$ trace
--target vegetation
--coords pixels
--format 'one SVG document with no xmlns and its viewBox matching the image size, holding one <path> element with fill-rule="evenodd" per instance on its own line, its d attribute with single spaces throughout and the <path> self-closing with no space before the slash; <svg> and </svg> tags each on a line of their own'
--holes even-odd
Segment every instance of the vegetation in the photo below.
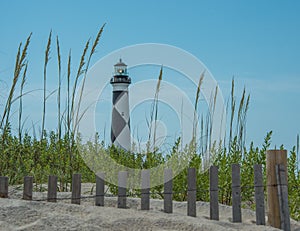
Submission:
<svg viewBox="0 0 300 231">
<path fill-rule="evenodd" d="M 196 138 L 196 131 L 200 130 L 200 140 L 193 139 L 191 145 L 179 152 L 181 143 L 179 136 L 169 153 L 161 153 L 155 146 L 155 134 L 156 126 L 150 128 L 148 149 L 142 153 L 126 152 L 113 146 L 105 147 L 96 133 L 94 142 L 82 143 L 79 136 L 75 137 L 78 122 L 81 115 L 78 114 L 82 95 L 80 95 L 79 104 L 75 106 L 75 94 L 78 89 L 78 81 L 82 79 L 84 84 L 91 59 L 95 52 L 103 31 L 103 24 L 90 48 L 91 40 L 87 41 L 82 54 L 77 71 L 74 77 L 71 71 L 71 50 L 68 55 L 67 65 L 66 93 L 64 97 L 61 89 L 63 84 L 61 74 L 62 70 L 59 38 L 56 38 L 56 50 L 58 69 L 58 90 L 47 95 L 47 66 L 50 59 L 50 51 L 52 47 L 52 34 L 51 31 L 46 45 L 43 80 L 43 109 L 40 136 L 32 135 L 23 131 L 24 122 L 22 114 L 23 98 L 27 93 L 24 89 L 28 64 L 27 55 L 31 34 L 27 38 L 24 46 L 20 45 L 18 49 L 12 83 L 8 92 L 8 96 L 3 108 L 0 126 L 0 175 L 9 176 L 10 184 L 21 184 L 25 175 L 34 175 L 36 190 L 43 190 L 42 184 L 46 182 L 49 174 L 57 175 L 59 179 L 59 191 L 69 191 L 72 174 L 79 171 L 82 175 L 82 180 L 86 182 L 94 182 L 95 175 L 84 162 L 80 153 L 89 150 L 100 150 L 108 155 L 124 166 L 139 169 L 144 169 L 154 167 L 165 162 L 173 157 L 177 158 L 188 153 L 193 155 L 188 165 L 197 169 L 197 200 L 209 201 L 209 173 L 201 171 L 202 162 L 208 147 L 212 147 L 210 151 L 215 152 L 214 164 L 219 167 L 219 180 L 220 186 L 219 201 L 224 204 L 231 205 L 231 178 L 230 171 L 232 163 L 237 163 L 241 165 L 242 196 L 243 206 L 254 208 L 253 164 L 262 164 L 264 173 L 266 169 L 266 158 L 265 151 L 270 147 L 272 132 L 267 133 L 262 145 L 257 148 L 252 142 L 249 147 L 245 147 L 246 123 L 246 117 L 249 107 L 250 97 L 244 88 L 239 103 L 236 102 L 234 80 L 232 82 L 232 89 L 230 99 L 228 103 L 229 110 L 229 132 L 221 147 L 217 149 L 209 143 L 212 125 L 209 114 L 201 117 L 199 129 L 196 122 L 192 132 Z M 289 198 L 291 214 L 294 219 L 300 220 L 300 199 L 299 143 L 298 136 L 297 144 L 290 152 L 288 159 Z M 57 131 L 45 131 L 46 110 L 47 99 L 51 94 L 57 94 Z M 174 200 L 184 201 L 187 196 L 187 168 L 174 178 Z M 161 68 L 151 113 L 149 125 L 156 121 L 158 116 L 159 95 L 160 85 L 164 72 Z M 12 105 L 18 103 L 18 123 L 17 134 L 12 133 L 11 115 Z M 202 72 L 196 92 L 195 110 L 197 109 L 201 86 L 205 73 Z M 152 196 L 158 198 L 162 197 L 163 186 L 158 186 L 151 189 Z M 213 108 L 217 89 L 210 103 L 209 108 Z M 140 190 L 130 190 L 131 195 L 140 195 Z M 110 192 L 116 193 L 117 189 L 115 185 L 110 185 Z M 65 96 L 65 108 L 62 108 L 62 100 Z"/>
</svg>

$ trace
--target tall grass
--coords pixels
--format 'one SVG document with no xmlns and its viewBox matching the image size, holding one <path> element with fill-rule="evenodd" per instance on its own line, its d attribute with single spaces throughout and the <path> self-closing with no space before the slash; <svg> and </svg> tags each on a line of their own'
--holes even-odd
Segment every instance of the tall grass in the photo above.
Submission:
<svg viewBox="0 0 300 231">
<path fill-rule="evenodd" d="M 41 134 L 41 140 L 43 139 L 44 135 L 45 124 L 46 110 L 47 91 L 47 66 L 50 58 L 50 54 L 51 42 L 52 31 L 50 31 L 46 48 L 45 53 L 44 65 L 43 82 L 44 87 L 43 88 L 43 108 L 42 117 Z"/>
<path fill-rule="evenodd" d="M 235 103 L 236 105 L 235 96 L 234 79 L 232 79 L 231 91 L 230 106 L 231 106 L 230 109 L 231 109 L 230 112 L 230 117 L 229 138 L 229 146 L 230 146 L 232 139 L 233 135 L 232 131 L 233 133 L 233 124 L 235 112 Z"/>
<path fill-rule="evenodd" d="M 67 97 L 66 102 L 67 100 L 67 108 L 66 125 L 66 134 L 69 135 L 71 131 L 71 112 L 70 105 L 71 107 L 70 100 L 70 87 L 71 69 L 71 51 L 70 49 L 68 57 L 67 74 Z"/>
<path fill-rule="evenodd" d="M 57 130 L 59 141 L 61 138 L 62 121 L 61 114 L 61 55 L 60 50 L 59 39 L 57 35 L 56 40 L 57 54 L 58 72 L 58 83 L 57 100 L 57 118 L 58 122 L 57 127 L 58 130 Z"/>
<path fill-rule="evenodd" d="M 79 104 L 75 105 L 75 96 L 79 82 L 82 75 L 86 78 L 86 74 L 93 55 L 96 51 L 97 46 L 104 27 L 104 24 L 99 30 L 88 57 L 86 55 L 88 51 L 90 40 L 86 43 L 74 81 L 71 71 L 71 50 L 68 56 L 67 67 L 67 81 L 66 85 L 67 91 L 65 100 L 66 104 L 64 109 L 62 109 L 62 60 L 59 39 L 57 35 L 56 40 L 57 65 L 58 77 L 58 89 L 48 94 L 47 83 L 47 79 L 48 65 L 51 58 L 50 55 L 52 48 L 52 31 L 50 31 L 45 50 L 43 77 L 43 85 L 41 134 L 38 140 L 35 134 L 35 129 L 33 126 L 33 139 L 27 132 L 23 133 L 24 125 L 26 121 L 23 121 L 23 98 L 26 94 L 24 91 L 28 66 L 27 54 L 30 41 L 32 34 L 29 35 L 24 46 L 20 45 L 16 57 L 15 69 L 13 79 L 1 117 L 0 128 L 1 129 L 0 140 L 2 144 L 0 149 L 1 157 L 0 166 L 1 174 L 14 175 L 10 179 L 12 183 L 20 180 L 18 174 L 33 174 L 36 180 L 36 184 L 44 182 L 46 173 L 57 173 L 60 178 L 62 190 L 67 190 L 67 185 L 73 172 L 85 165 L 80 157 L 75 144 L 74 130 L 76 121 L 75 120 L 76 110 L 79 110 Z M 57 128 L 56 132 L 46 132 L 47 99 L 57 91 Z M 19 100 L 18 121 L 18 131 L 17 135 L 18 139 L 17 146 L 15 144 L 15 137 L 11 131 L 11 111 L 13 104 L 16 100 Z M 23 163 L 13 168 L 13 160 L 22 162 Z M 18 97 L 15 94 L 18 86 L 20 88 Z"/>
<path fill-rule="evenodd" d="M 154 96 L 151 106 L 150 116 L 150 120 L 148 121 L 147 122 L 149 130 L 148 136 L 147 147 L 147 153 L 150 153 L 152 149 L 155 154 L 156 150 L 156 143 L 157 137 L 156 139 L 157 126 L 158 116 L 159 96 L 160 88 L 163 75 L 163 67 L 161 67 L 160 70 Z"/>
<path fill-rule="evenodd" d="M 78 103 L 78 107 L 76 111 L 76 117 L 74 129 L 74 133 L 77 133 L 78 131 L 78 125 L 83 115 L 79 115 L 80 108 L 82 100 L 83 91 L 84 89 L 87 76 L 87 72 L 90 65 L 91 60 L 93 56 L 96 51 L 96 47 L 98 46 L 99 42 L 105 26 L 105 23 L 100 29 L 95 39 L 93 44 L 89 55 L 87 61 L 86 66 L 84 70 L 84 75 L 80 91 Z M 83 113 L 87 110 L 85 109 Z"/>
<path fill-rule="evenodd" d="M 28 47 L 30 43 L 31 35 L 33 34 L 30 34 L 27 39 L 24 47 L 22 51 L 21 52 L 22 43 L 20 43 L 16 57 L 15 67 L 13 79 L 5 105 L 0 124 L 0 129 L 3 129 L 3 134 L 5 134 L 7 129 L 8 129 L 10 116 L 11 108 L 16 87 L 22 72 L 26 66 L 26 59 Z"/>
<path fill-rule="evenodd" d="M 23 74 L 20 88 L 19 103 L 19 108 L 18 125 L 18 129 L 19 141 L 21 144 L 22 140 L 22 133 L 24 123 L 23 125 L 22 121 L 23 105 L 22 96 L 23 96 L 25 81 L 26 83 L 26 77 L 28 65 L 26 62 Z"/>
<path fill-rule="evenodd" d="M 193 122 L 192 141 L 193 143 L 196 142 L 197 133 L 198 127 L 198 112 L 197 114 L 198 109 L 198 105 L 201 91 L 201 87 L 204 79 L 205 73 L 205 71 L 203 71 L 200 76 L 197 88 L 195 101 L 194 108 Z M 201 121 L 201 126 L 202 124 L 202 119 Z"/>
</svg>

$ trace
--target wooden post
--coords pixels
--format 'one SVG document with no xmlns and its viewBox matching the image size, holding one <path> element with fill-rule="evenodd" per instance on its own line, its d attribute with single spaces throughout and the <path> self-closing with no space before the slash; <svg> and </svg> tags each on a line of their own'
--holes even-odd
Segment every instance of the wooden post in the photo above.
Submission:
<svg viewBox="0 0 300 231">
<path fill-rule="evenodd" d="M 241 194 L 240 175 L 240 168 L 239 164 L 232 164 L 232 221 L 235 222 L 242 222 L 241 207 Z"/>
<path fill-rule="evenodd" d="M 23 195 L 23 199 L 26 200 L 32 200 L 33 183 L 33 177 L 31 176 L 25 176 L 24 179 Z"/>
<path fill-rule="evenodd" d="M 289 231 L 291 230 L 290 223 L 290 217 L 288 201 L 288 190 L 287 173 L 284 166 L 281 163 L 280 165 L 276 165 L 276 172 L 278 188 L 279 205 L 280 209 L 281 227 L 281 229 L 285 231 Z"/>
<path fill-rule="evenodd" d="M 173 186 L 172 173 L 172 169 L 165 169 L 164 172 L 164 212 L 167 213 L 171 213 L 173 212 L 172 199 L 172 190 Z"/>
<path fill-rule="evenodd" d="M 50 202 L 56 202 L 57 200 L 57 176 L 50 175 L 48 178 L 48 192 L 47 201 Z"/>
<path fill-rule="evenodd" d="M 188 171 L 188 186 L 187 203 L 187 215 L 189 216 L 196 217 L 196 189 L 197 191 L 196 182 L 196 169 L 194 168 L 189 168 Z"/>
<path fill-rule="evenodd" d="M 211 165 L 209 174 L 210 178 L 210 219 L 213 220 L 219 220 L 219 213 L 218 194 L 218 167 L 216 166 L 212 166 Z"/>
<path fill-rule="evenodd" d="M 126 197 L 127 179 L 127 173 L 126 171 L 122 171 L 118 173 L 118 208 L 126 208 Z"/>
<path fill-rule="evenodd" d="M 105 174 L 102 172 L 96 174 L 96 192 L 95 205 L 98 206 L 104 206 L 104 196 L 105 180 Z"/>
<path fill-rule="evenodd" d="M 8 198 L 8 186 L 9 178 L 5 176 L 0 176 L 0 198 Z"/>
<path fill-rule="evenodd" d="M 262 166 L 261 164 L 255 164 L 254 167 L 254 179 L 255 195 L 256 213 L 256 224 L 259 225 L 265 225 L 265 214 L 264 195 L 264 187 L 263 183 Z"/>
<path fill-rule="evenodd" d="M 280 218 L 280 210 L 277 185 L 276 169 L 276 165 L 281 164 L 283 165 L 287 173 L 287 151 L 285 150 L 267 150 L 266 153 L 266 162 L 267 192 L 268 222 L 270 226 L 280 229 L 281 225 Z"/>
<path fill-rule="evenodd" d="M 149 210 L 150 208 L 150 170 L 146 169 L 148 170 L 142 170 L 141 173 L 141 210 Z"/>
<path fill-rule="evenodd" d="M 81 174 L 80 174 L 76 173 L 78 174 L 73 174 L 72 179 L 72 194 L 71 203 L 74 204 L 80 204 L 81 196 Z"/>
</svg>

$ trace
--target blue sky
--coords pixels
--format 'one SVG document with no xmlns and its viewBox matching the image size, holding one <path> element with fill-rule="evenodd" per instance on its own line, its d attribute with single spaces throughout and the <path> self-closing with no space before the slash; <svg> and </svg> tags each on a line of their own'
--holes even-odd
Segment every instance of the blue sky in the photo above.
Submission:
<svg viewBox="0 0 300 231">
<path fill-rule="evenodd" d="M 44 52 L 49 32 L 52 28 L 53 35 L 58 35 L 61 43 L 62 57 L 66 62 L 69 49 L 72 48 L 73 68 L 75 70 L 85 43 L 88 38 L 95 36 L 99 28 L 103 23 L 107 23 L 96 54 L 93 59 L 93 63 L 107 54 L 122 47 L 141 43 L 163 43 L 172 45 L 188 51 L 204 63 L 219 83 L 225 99 L 228 99 L 231 79 L 235 77 L 237 88 L 237 95 L 241 95 L 244 84 L 251 95 L 250 111 L 248 115 L 247 140 L 252 140 L 259 146 L 268 131 L 273 130 L 273 145 L 285 144 L 288 149 L 295 144 L 296 136 L 300 131 L 299 113 L 300 109 L 300 32 L 300 1 L 295 1 L 0 1 L 0 54 L 1 104 L 5 98 L 6 86 L 10 84 L 13 72 L 15 55 L 20 41 L 24 41 L 31 31 L 33 34 L 29 52 L 30 70 L 27 79 L 26 89 L 40 89 L 42 85 L 42 77 Z M 30 104 L 26 106 L 27 113 L 32 117 L 40 118 L 41 111 L 41 105 L 35 97 L 29 95 L 28 100 Z M 53 129 L 51 122 L 55 117 L 55 112 L 48 112 L 48 128 Z M 48 85 L 54 89 L 56 85 L 56 77 L 49 77 Z M 55 61 L 56 57 L 52 57 L 49 73 L 56 68 Z"/>
</svg>

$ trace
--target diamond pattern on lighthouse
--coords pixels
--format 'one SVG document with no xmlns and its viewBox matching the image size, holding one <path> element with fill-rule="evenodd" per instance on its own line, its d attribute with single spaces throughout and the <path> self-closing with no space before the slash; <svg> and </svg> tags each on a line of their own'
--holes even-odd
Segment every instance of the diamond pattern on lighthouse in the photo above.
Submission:
<svg viewBox="0 0 300 231">
<path fill-rule="evenodd" d="M 128 124 L 126 124 L 126 125 L 119 134 L 116 138 L 115 143 L 117 146 L 121 147 L 126 150 L 130 150 L 130 146 L 131 146 L 130 142 L 125 142 L 130 139 L 130 130 Z"/>
<path fill-rule="evenodd" d="M 116 108 L 114 106 L 112 114 L 112 121 L 114 121 L 114 123 L 112 123 L 112 133 L 114 136 L 115 137 L 113 141 L 112 139 L 113 143 L 117 137 L 118 137 L 121 132 L 125 127 L 127 123 L 126 122 L 125 120 Z"/>
<path fill-rule="evenodd" d="M 126 122 L 127 123 L 128 123 L 129 117 L 129 108 L 128 97 L 128 93 L 127 91 L 123 91 L 118 97 L 114 105 L 114 109 L 116 109 L 120 114 Z"/>
<path fill-rule="evenodd" d="M 122 94 L 124 91 L 119 91 L 121 90 L 117 91 L 113 91 L 113 105 L 115 105 L 117 101 L 121 98 Z"/>
</svg>

